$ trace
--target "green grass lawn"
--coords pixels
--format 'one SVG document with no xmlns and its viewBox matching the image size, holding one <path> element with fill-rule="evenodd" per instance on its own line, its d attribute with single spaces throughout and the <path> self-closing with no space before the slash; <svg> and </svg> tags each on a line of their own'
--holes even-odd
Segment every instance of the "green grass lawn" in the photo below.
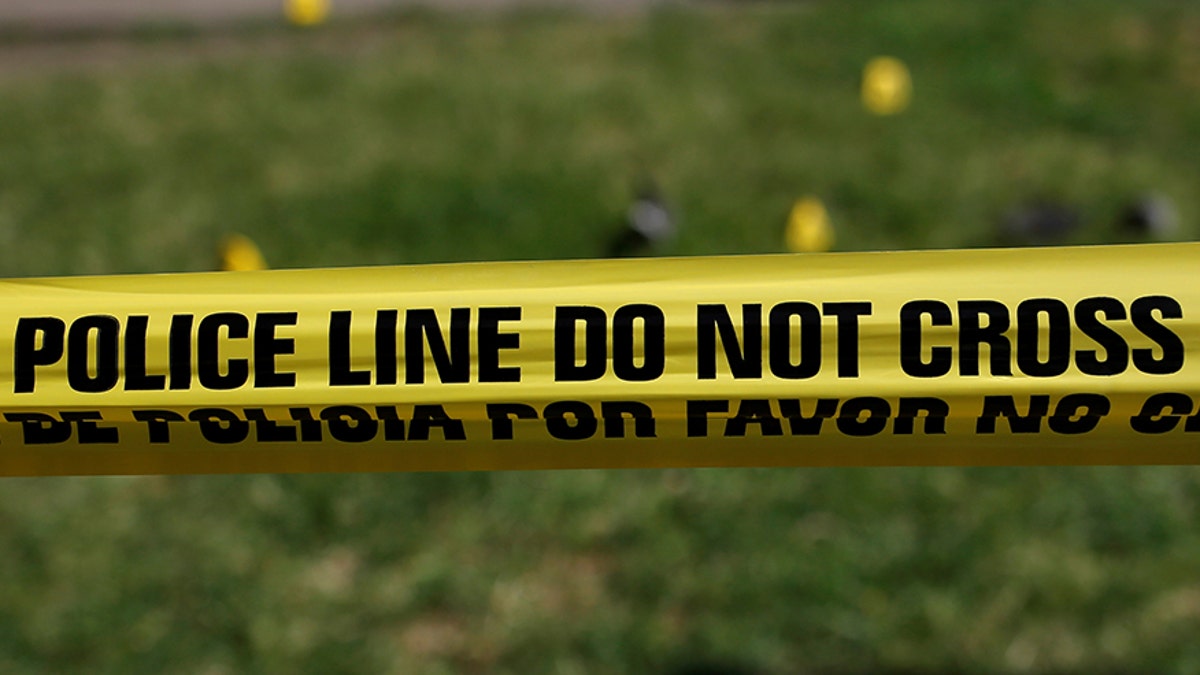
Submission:
<svg viewBox="0 0 1200 675">
<path fill-rule="evenodd" d="M 0 84 L 0 274 L 11 276 L 205 270 L 214 266 L 216 240 L 234 230 L 254 237 L 275 267 L 600 256 L 640 177 L 654 176 L 682 218 L 678 254 L 780 252 L 787 209 L 804 193 L 823 197 L 837 226 L 839 250 L 992 245 L 1001 216 L 1015 203 L 1053 199 L 1078 207 L 1084 224 L 1070 242 L 1116 241 L 1120 205 L 1148 191 L 1169 197 L 1180 213 L 1179 239 L 1194 238 L 1200 209 L 1200 7 L 1180 2 L 953 2 L 877 0 L 849 3 L 750 4 L 610 17 L 551 12 L 457 15 L 417 12 L 305 33 L 258 27 L 221 35 L 147 31 L 123 46 L 120 63 L 3 69 Z M 0 673 L 655 673 L 705 658 L 747 665 L 765 672 L 1198 672 L 1200 663 L 1200 472 L 1190 468 L 746 470 L 3 480 L 0 494 Z M 858 72 L 876 53 L 900 56 L 914 71 L 915 105 L 898 118 L 872 118 L 858 104 Z M 18 35 L 3 37 L 1 52 L 31 47 Z"/>
</svg>

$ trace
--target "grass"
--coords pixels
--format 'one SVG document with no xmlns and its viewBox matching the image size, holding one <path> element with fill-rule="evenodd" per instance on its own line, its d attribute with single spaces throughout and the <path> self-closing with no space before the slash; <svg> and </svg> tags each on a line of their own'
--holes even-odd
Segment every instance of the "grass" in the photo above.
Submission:
<svg viewBox="0 0 1200 675">
<path fill-rule="evenodd" d="M 313 34 L 267 30 L 138 37 L 115 67 L 72 63 L 0 76 L 0 265 L 6 276 L 210 270 L 219 236 L 236 230 L 254 237 L 274 265 L 290 267 L 601 255 L 641 175 L 653 175 L 681 215 L 680 254 L 778 252 L 791 201 L 812 192 L 831 207 L 841 250 L 989 245 L 1011 205 L 1048 198 L 1076 205 L 1085 224 L 1071 242 L 1113 242 L 1120 204 L 1147 191 L 1169 196 L 1181 214 L 1180 239 L 1196 236 L 1200 177 L 1200 8 L 1176 2 L 873 2 L 751 5 L 593 17 L 554 12 L 460 15 L 413 12 L 371 24 L 343 23 Z M 663 673 L 695 661 L 733 662 L 769 672 L 1194 672 L 1200 668 L 1200 473 L 1190 468 L 747 470 L 4 480 L 0 502 L 0 671 L 16 673 L 439 673 Z M 915 106 L 899 118 L 872 118 L 860 110 L 856 82 L 863 62 L 880 52 L 902 57 L 915 72 Z"/>
</svg>

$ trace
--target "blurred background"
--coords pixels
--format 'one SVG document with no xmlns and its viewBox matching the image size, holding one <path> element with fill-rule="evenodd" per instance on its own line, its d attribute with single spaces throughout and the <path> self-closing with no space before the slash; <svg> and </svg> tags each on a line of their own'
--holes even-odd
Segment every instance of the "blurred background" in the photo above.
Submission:
<svg viewBox="0 0 1200 675">
<path fill-rule="evenodd" d="M 1200 5 L 1181 1 L 888 0 L 771 2 L 426 0 L 419 5 L 381 0 L 5 0 L 0 3 L 0 275 L 11 277 L 611 256 L 800 252 L 1183 240 L 1195 238 L 1200 199 Z M 10 479 L 0 480 L 0 673 L 763 673 L 1200 673 L 1200 471 L 1184 467 L 599 471 L 457 474 Z"/>
</svg>

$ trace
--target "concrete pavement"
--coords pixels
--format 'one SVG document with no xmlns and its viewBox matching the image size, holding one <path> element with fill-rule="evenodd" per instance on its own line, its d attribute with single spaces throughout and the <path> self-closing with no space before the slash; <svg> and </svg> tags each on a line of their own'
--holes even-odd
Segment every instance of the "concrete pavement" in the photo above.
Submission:
<svg viewBox="0 0 1200 675">
<path fill-rule="evenodd" d="M 0 0 L 0 28 L 21 29 L 64 30 L 110 29 L 159 23 L 178 24 L 210 24 L 242 20 L 265 19 L 281 16 L 283 0 Z M 661 0 L 331 0 L 332 16 L 362 15 L 397 8 L 423 6 L 450 9 L 477 9 L 500 8 L 524 5 L 549 6 L 570 6 L 594 10 L 626 10 L 656 4 Z"/>
</svg>

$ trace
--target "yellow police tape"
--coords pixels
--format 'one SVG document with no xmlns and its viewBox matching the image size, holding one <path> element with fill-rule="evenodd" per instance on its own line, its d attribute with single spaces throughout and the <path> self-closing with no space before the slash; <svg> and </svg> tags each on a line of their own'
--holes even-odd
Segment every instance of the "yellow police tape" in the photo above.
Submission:
<svg viewBox="0 0 1200 675">
<path fill-rule="evenodd" d="M 0 281 L 0 475 L 539 469 L 603 467 L 1128 464 L 1200 464 L 1200 362 L 1200 292 L 1195 285 L 1200 243 L 1113 247 L 441 265 L 406 267 Z"/>
</svg>

